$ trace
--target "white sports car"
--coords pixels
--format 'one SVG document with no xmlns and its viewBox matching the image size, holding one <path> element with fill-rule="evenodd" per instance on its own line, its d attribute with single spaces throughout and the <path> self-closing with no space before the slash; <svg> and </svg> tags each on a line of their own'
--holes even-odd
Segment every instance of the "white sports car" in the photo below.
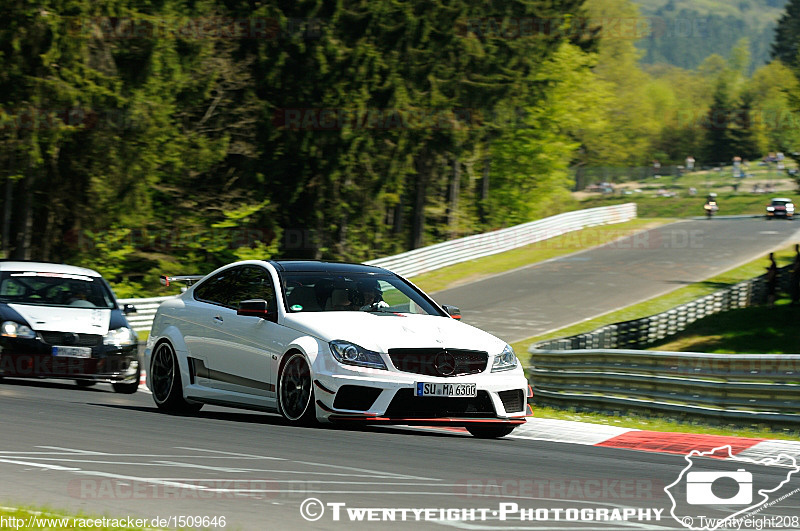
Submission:
<svg viewBox="0 0 800 531">
<path fill-rule="evenodd" d="M 163 303 L 157 312 L 144 356 L 148 385 L 159 408 L 175 412 L 197 412 L 204 403 L 277 412 L 293 423 L 340 422 L 465 426 L 474 437 L 503 437 L 525 421 L 529 388 L 520 363 L 509 345 L 494 336 L 458 321 L 457 308 L 441 307 L 407 280 L 385 269 L 363 265 L 308 261 L 240 261 L 223 267 L 203 277 L 162 277 L 162 281 L 196 281 L 180 296 Z"/>
</svg>

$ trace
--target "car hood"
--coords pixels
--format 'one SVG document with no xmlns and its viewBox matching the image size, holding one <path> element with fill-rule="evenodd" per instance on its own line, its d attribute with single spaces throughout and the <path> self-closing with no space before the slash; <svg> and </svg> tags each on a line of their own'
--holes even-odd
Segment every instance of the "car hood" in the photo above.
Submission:
<svg viewBox="0 0 800 531">
<path fill-rule="evenodd" d="M 28 325 L 35 331 L 57 331 L 104 335 L 108 332 L 111 313 L 111 309 L 57 307 L 19 304 L 9 304 L 7 305 L 26 320 Z"/>
<path fill-rule="evenodd" d="M 325 341 L 344 340 L 353 342 L 364 348 L 379 352 L 386 352 L 391 348 L 421 348 L 442 347 L 486 351 L 491 355 L 500 353 L 506 345 L 504 341 L 486 332 L 451 318 L 423 315 L 361 312 L 357 311 L 343 312 L 314 312 L 289 314 L 284 322 L 287 326 Z"/>
</svg>

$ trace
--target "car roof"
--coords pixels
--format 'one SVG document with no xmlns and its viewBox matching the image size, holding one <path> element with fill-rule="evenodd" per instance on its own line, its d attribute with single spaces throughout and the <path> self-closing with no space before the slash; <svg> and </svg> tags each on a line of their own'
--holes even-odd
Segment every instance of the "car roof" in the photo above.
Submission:
<svg viewBox="0 0 800 531">
<path fill-rule="evenodd" d="M 357 273 L 390 274 L 388 270 L 378 267 L 361 264 L 338 262 L 332 262 L 312 260 L 271 260 L 270 262 L 278 271 L 295 272 L 318 272 L 348 274 Z"/>
<path fill-rule="evenodd" d="M 44 262 L 8 260 L 0 260 L 0 271 L 28 271 L 52 273 L 63 274 L 70 274 L 94 277 L 102 277 L 99 273 L 93 270 L 86 268 L 64 264 L 60 264 Z"/>
<path fill-rule="evenodd" d="M 789 198 L 785 198 L 777 197 L 778 198 L 773 198 L 770 200 L 774 202 L 779 201 L 787 202 L 791 202 L 793 201 Z"/>
</svg>

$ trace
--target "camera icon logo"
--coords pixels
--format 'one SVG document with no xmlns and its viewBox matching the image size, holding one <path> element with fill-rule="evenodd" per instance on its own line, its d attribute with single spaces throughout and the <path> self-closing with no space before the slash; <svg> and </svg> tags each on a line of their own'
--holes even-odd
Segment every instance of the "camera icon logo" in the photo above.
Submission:
<svg viewBox="0 0 800 531">
<path fill-rule="evenodd" d="M 739 469 L 735 472 L 703 472 L 699 471 L 689 472 L 686 476 L 686 491 L 687 503 L 691 505 L 748 505 L 752 503 L 753 497 L 752 473 L 748 472 L 743 469 Z M 722 497 L 718 495 L 719 490 L 738 485 L 738 490 L 733 497 Z"/>
</svg>

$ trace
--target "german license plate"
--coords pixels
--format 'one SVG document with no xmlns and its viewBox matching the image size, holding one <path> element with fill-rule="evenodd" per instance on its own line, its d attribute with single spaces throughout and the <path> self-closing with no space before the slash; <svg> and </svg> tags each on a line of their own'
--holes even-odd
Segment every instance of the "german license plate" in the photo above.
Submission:
<svg viewBox="0 0 800 531">
<path fill-rule="evenodd" d="M 422 397 L 473 397 L 477 396 L 476 383 L 416 383 L 415 396 Z"/>
<path fill-rule="evenodd" d="M 91 348 L 85 347 L 61 346 L 52 346 L 52 355 L 59 357 L 84 358 L 91 358 Z"/>
</svg>

